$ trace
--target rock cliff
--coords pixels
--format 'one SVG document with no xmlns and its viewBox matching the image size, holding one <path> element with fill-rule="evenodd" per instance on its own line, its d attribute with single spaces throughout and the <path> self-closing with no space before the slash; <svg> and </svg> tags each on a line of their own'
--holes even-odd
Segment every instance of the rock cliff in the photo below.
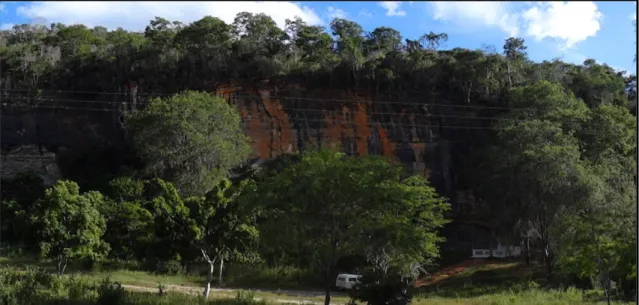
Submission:
<svg viewBox="0 0 639 305">
<path fill-rule="evenodd" d="M 423 106 L 425 100 L 418 95 L 403 98 L 401 103 L 390 101 L 381 102 L 370 95 L 346 90 L 306 89 L 301 86 L 287 84 L 282 85 L 266 82 L 217 86 L 211 90 L 235 105 L 241 114 L 246 132 L 251 138 L 255 158 L 269 159 L 281 154 L 298 151 L 317 144 L 337 145 L 348 154 L 372 154 L 386 156 L 429 178 L 439 191 L 455 201 L 455 179 L 450 143 L 442 138 L 436 126 L 441 123 L 430 120 Z M 38 108 L 27 110 L 8 110 L 2 112 L 2 176 L 11 176 L 17 172 L 36 169 L 50 183 L 65 173 L 65 164 L 60 160 L 63 155 L 78 155 L 108 147 L 122 147 L 126 146 L 120 122 L 122 107 L 114 107 L 102 111 L 88 111 L 80 109 L 62 109 Z M 139 97 L 130 97 L 124 101 L 137 101 Z"/>
</svg>

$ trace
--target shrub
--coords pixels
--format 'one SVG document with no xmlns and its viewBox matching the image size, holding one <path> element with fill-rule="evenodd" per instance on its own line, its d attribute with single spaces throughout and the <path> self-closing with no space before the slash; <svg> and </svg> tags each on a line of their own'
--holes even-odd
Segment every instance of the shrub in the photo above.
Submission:
<svg viewBox="0 0 639 305">
<path fill-rule="evenodd" d="M 98 295 L 97 305 L 108 305 L 123 304 L 126 294 L 123 287 L 118 283 L 111 282 L 109 278 L 105 278 L 98 284 L 100 285 L 97 287 Z"/>
<path fill-rule="evenodd" d="M 351 300 L 349 304 L 356 304 L 355 301 L 365 302 L 368 305 L 406 305 L 411 303 L 412 299 L 412 286 L 401 278 L 399 276 L 383 279 L 372 276 L 366 276 L 362 276 L 361 283 L 354 286 L 350 293 Z"/>
</svg>

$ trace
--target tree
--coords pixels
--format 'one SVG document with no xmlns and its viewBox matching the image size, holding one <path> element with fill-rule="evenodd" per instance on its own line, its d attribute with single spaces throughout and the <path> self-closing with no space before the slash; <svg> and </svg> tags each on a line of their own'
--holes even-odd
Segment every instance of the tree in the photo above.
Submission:
<svg viewBox="0 0 639 305">
<path fill-rule="evenodd" d="M 34 207 L 34 203 L 44 195 L 45 188 L 43 184 L 43 180 L 36 174 L 32 172 L 22 172 L 9 179 L 3 178 L 1 182 L 0 225 L 0 251 L 7 246 L 29 246 L 28 242 L 30 238 L 29 221 L 29 216 Z"/>
<path fill-rule="evenodd" d="M 516 71 L 517 73 L 517 68 L 520 67 L 522 60 L 526 59 L 526 55 L 525 51 L 527 48 L 524 43 L 524 39 L 511 37 L 506 40 L 503 48 L 503 52 L 507 60 L 507 70 L 508 82 L 510 86 L 513 86 L 513 76 Z"/>
<path fill-rule="evenodd" d="M 509 101 L 517 111 L 513 111 L 497 124 L 497 147 L 491 152 L 495 154 L 493 161 L 489 165 L 492 178 L 486 181 L 487 198 L 496 202 L 493 206 L 493 217 L 518 220 L 520 231 L 527 240 L 531 238 L 538 239 L 543 250 L 547 273 L 551 273 L 555 265 L 555 254 L 558 236 L 552 234 L 553 230 L 560 224 L 563 213 L 570 213 L 571 209 L 584 195 L 587 165 L 583 163 L 578 139 L 572 135 L 579 131 L 588 118 L 589 111 L 583 102 L 566 93 L 559 85 L 543 81 L 532 85 L 511 89 L 508 96 Z M 510 222 L 509 226 L 514 229 L 518 224 Z"/>
<path fill-rule="evenodd" d="M 301 161 L 286 168 L 270 180 L 259 186 L 258 193 L 265 211 L 269 211 L 267 223 L 261 227 L 264 238 L 286 235 L 285 243 L 302 245 L 313 253 L 313 264 L 322 271 L 325 282 L 325 304 L 330 304 L 330 290 L 334 279 L 337 260 L 345 255 L 360 253 L 368 246 L 386 246 L 394 250 L 395 262 L 423 262 L 438 255 L 437 243 L 442 240 L 437 231 L 445 222 L 443 212 L 449 207 L 421 177 L 402 178 L 403 168 L 393 166 L 383 159 L 374 157 L 347 157 L 342 154 L 323 149 L 319 151 L 302 154 Z"/>
<path fill-rule="evenodd" d="M 173 183 L 185 194 L 204 194 L 213 188 L 228 172 L 232 168 L 243 163 L 250 152 L 247 138 L 243 133 L 238 112 L 223 99 L 207 93 L 187 91 L 168 98 L 153 99 L 146 109 L 134 111 L 127 116 L 126 125 L 133 139 L 134 148 L 145 161 L 145 172 Z"/>
<path fill-rule="evenodd" d="M 431 31 L 431 32 L 422 35 L 419 39 L 419 40 L 422 44 L 426 44 L 428 49 L 433 50 L 435 50 L 439 47 L 442 42 L 446 42 L 448 39 L 448 34 L 444 33 L 437 34 Z"/>
<path fill-rule="evenodd" d="M 86 258 L 97 259 L 105 255 L 110 248 L 102 239 L 106 226 L 105 219 L 100 213 L 100 206 L 104 204 L 104 198 L 100 193 L 93 191 L 80 194 L 78 185 L 73 181 L 57 181 L 54 187 L 47 189 L 43 198 L 37 202 L 31 219 L 36 236 L 36 242 L 40 249 L 41 257 L 54 259 L 56 263 L 58 276 L 62 276 L 69 259 Z"/>
<path fill-rule="evenodd" d="M 132 179 L 128 177 L 121 177 L 113 180 L 109 183 L 109 187 L 106 193 L 107 197 L 106 203 L 102 211 L 105 216 L 107 223 L 107 229 L 104 235 L 104 239 L 111 247 L 110 256 L 114 258 L 126 260 L 134 259 L 143 260 L 146 248 L 151 246 L 154 238 L 153 233 L 154 224 L 153 221 L 153 216 L 148 209 L 148 203 L 145 193 L 145 182 Z"/>
<path fill-rule="evenodd" d="M 636 245 L 636 189 L 631 175 L 618 175 L 622 171 L 613 163 L 608 165 L 601 164 L 592 169 L 589 200 L 582 201 L 580 207 L 573 213 L 565 215 L 563 222 L 556 233 L 559 237 L 562 245 L 559 249 L 558 262 L 563 272 L 570 272 L 582 278 L 597 279 L 603 288 L 609 305 L 611 301 L 612 288 L 611 279 L 621 284 L 634 276 L 628 263 L 634 260 L 636 265 L 636 252 L 629 251 L 628 245 Z"/>
<path fill-rule="evenodd" d="M 584 278 L 596 278 L 603 288 L 609 303 L 611 299 L 612 290 L 611 279 L 617 282 L 619 287 L 627 294 L 635 287 L 636 271 L 636 252 L 630 249 L 636 246 L 636 186 L 635 182 L 636 168 L 636 122 L 625 107 L 602 105 L 591 111 L 588 122 L 580 137 L 583 149 L 582 157 L 589 163 L 589 197 L 581 202 L 575 212 L 565 217 L 564 224 L 557 230 L 562 239 L 559 257 L 559 264 L 563 271 L 570 272 Z"/>
<path fill-rule="evenodd" d="M 339 18 L 335 18 L 330 25 L 333 35 L 338 37 L 336 44 L 336 52 L 340 55 L 342 63 L 347 67 L 355 78 L 356 80 L 356 73 L 361 67 L 364 61 L 363 50 L 364 37 L 362 37 L 363 30 L 361 26 L 354 22 Z"/>
<path fill-rule="evenodd" d="M 197 256 L 192 249 L 191 245 L 197 236 L 197 230 L 196 223 L 190 217 L 189 207 L 185 203 L 178 191 L 171 183 L 160 179 L 153 179 L 146 182 L 146 191 L 150 199 L 148 205 L 148 209 L 151 213 L 153 218 L 153 237 L 152 246 L 147 249 L 147 255 L 158 262 L 163 263 L 173 260 L 182 263 L 182 268 L 187 269 L 189 263 L 193 261 Z"/>
<path fill-rule="evenodd" d="M 237 185 L 232 185 L 229 180 L 224 180 L 203 198 L 192 197 L 186 201 L 190 209 L 190 214 L 196 225 L 198 233 L 195 244 L 204 259 L 210 266 L 203 296 L 208 297 L 210 292 L 210 285 L 212 281 L 216 262 L 219 262 L 218 279 L 220 285 L 222 285 L 222 274 L 225 259 L 233 258 L 245 261 L 254 260 L 256 245 L 259 233 L 255 225 L 255 214 L 250 205 L 240 203 L 237 198 L 245 188 L 252 183 L 245 179 Z"/>
<path fill-rule="evenodd" d="M 526 122 L 515 123 L 503 129 L 498 136 L 506 143 L 502 148 L 501 159 L 504 164 L 500 167 L 506 169 L 500 175 L 513 181 L 507 184 L 513 188 L 509 190 L 508 195 L 514 196 L 513 203 L 518 211 L 519 216 L 526 225 L 528 232 L 532 232 L 539 241 L 543 250 L 546 269 L 549 274 L 553 272 L 557 238 L 551 234 L 553 228 L 559 224 L 562 214 L 570 212 L 570 206 L 579 200 L 580 196 L 583 165 L 580 159 L 579 148 L 575 139 L 564 134 L 558 125 L 547 121 L 535 120 Z"/>
</svg>

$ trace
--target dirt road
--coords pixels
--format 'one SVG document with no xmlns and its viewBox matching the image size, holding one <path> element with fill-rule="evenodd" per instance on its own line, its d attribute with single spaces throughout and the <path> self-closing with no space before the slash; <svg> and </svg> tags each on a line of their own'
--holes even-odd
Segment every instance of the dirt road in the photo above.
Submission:
<svg viewBox="0 0 639 305">
<path fill-rule="evenodd" d="M 282 297 L 282 299 L 276 298 L 267 298 L 266 301 L 287 304 L 310 304 L 323 305 L 323 302 L 308 300 L 303 300 L 304 298 L 317 297 L 323 297 L 324 293 L 319 291 L 286 290 L 258 289 L 239 289 L 217 288 L 211 288 L 211 295 L 213 296 L 233 298 L 238 291 L 251 291 L 256 293 L 265 292 L 275 294 Z M 175 292 L 196 295 L 200 295 L 203 291 L 203 287 L 184 286 L 176 285 L 165 285 L 166 292 Z M 124 284 L 121 286 L 127 290 L 133 291 L 158 292 L 158 288 L 144 287 L 145 286 L 127 285 Z M 330 294 L 333 297 L 347 297 L 347 293 L 340 293 L 334 292 Z M 255 296 L 254 300 L 259 301 L 263 299 Z M 292 298 L 287 300 L 286 297 Z"/>
</svg>

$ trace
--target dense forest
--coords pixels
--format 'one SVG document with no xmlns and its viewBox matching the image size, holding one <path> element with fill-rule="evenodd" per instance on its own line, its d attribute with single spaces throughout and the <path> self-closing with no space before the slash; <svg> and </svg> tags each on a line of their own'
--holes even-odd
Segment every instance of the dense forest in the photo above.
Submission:
<svg viewBox="0 0 639 305">
<path fill-rule="evenodd" d="M 149 254 L 140 245 L 156 251 L 152 262 L 178 262 L 183 269 L 203 255 L 208 264 L 223 264 L 205 252 L 207 231 L 215 242 L 220 242 L 210 226 L 228 219 L 215 219 L 204 203 L 211 201 L 236 221 L 247 222 L 228 233 L 241 242 L 218 256 L 253 262 L 257 256 L 270 265 L 308 266 L 318 245 L 309 245 L 304 239 L 330 230 L 322 227 L 291 232 L 298 244 L 274 246 L 257 242 L 281 235 L 260 211 L 239 219 L 231 203 L 262 199 L 273 205 L 259 208 L 299 213 L 285 219 L 301 228 L 314 220 L 306 217 L 322 204 L 306 209 L 285 205 L 300 199 L 314 201 L 305 191 L 334 196 L 330 212 L 341 211 L 339 204 L 355 206 L 341 220 L 367 214 L 370 219 L 388 216 L 383 205 L 421 215 L 426 208 L 436 212 L 424 219 L 406 214 L 380 228 L 362 220 L 361 228 L 398 233 L 401 237 L 392 247 L 406 251 L 402 263 L 421 255 L 437 258 L 438 233 L 444 223 L 439 195 L 415 176 L 376 159 L 342 162 L 326 151 L 303 155 L 300 160 L 276 158 L 270 165 L 277 174 L 268 179 L 251 176 L 250 183 L 234 181 L 250 156 L 249 149 L 215 132 L 197 134 L 198 146 L 183 146 L 186 140 L 166 135 L 178 127 L 192 133 L 207 124 L 204 116 L 217 114 L 233 122 L 206 130 L 225 130 L 239 139 L 247 119 L 217 104 L 208 108 L 203 102 L 217 99 L 200 93 L 175 94 L 189 90 L 215 93 L 219 87 L 240 84 L 258 87 L 295 85 L 306 90 L 354 92 L 366 102 L 287 91 L 280 97 L 289 117 L 347 107 L 364 109 L 370 118 L 357 126 L 385 126 L 392 141 L 413 144 L 447 143 L 451 148 L 443 154 L 452 170 L 433 165 L 428 177 L 438 193 L 460 203 L 456 190 L 471 190 L 473 214 L 496 228 L 501 239 L 522 239 L 527 248 L 536 247 L 548 274 L 559 273 L 583 278 L 600 276 L 608 294 L 611 279 L 621 284 L 625 293 L 631 293 L 636 263 L 636 209 L 636 122 L 630 110 L 636 103 L 636 78 L 588 58 L 581 66 L 557 60 L 534 62 L 527 57 L 523 38 L 507 38 L 501 50 L 440 49 L 448 34 L 431 32 L 411 41 L 392 28 L 380 27 L 366 33 L 356 22 L 334 18 L 327 33 L 323 27 L 306 25 L 301 19 L 288 20 L 283 30 L 266 14 L 239 13 L 231 25 L 211 16 L 186 25 L 157 17 L 141 33 L 71 24 L 22 25 L 0 32 L 0 97 L 2 101 L 3 129 L 12 130 L 4 118 L 24 114 L 35 116 L 69 110 L 79 113 L 102 112 L 108 115 L 89 123 L 118 125 L 108 141 L 76 153 L 63 170 L 66 181 L 45 192 L 34 177 L 3 178 L 3 218 L 2 232 L 16 245 L 34 246 L 28 241 L 39 240 L 41 251 L 53 254 L 51 236 L 11 236 L 11 225 L 46 226 L 49 208 L 92 211 L 87 217 L 77 217 L 90 239 L 77 253 L 108 253 L 109 258 L 145 260 Z M 337 259 L 353 254 L 352 248 L 332 251 L 330 264 L 322 269 L 325 282 L 337 267 Z M 317 137 L 317 142 L 339 142 L 350 155 L 366 154 L 366 150 L 327 135 Z M 325 117 L 309 115 L 303 117 L 308 129 L 324 128 Z M 46 127 L 35 122 L 36 145 L 46 142 Z M 429 240 L 422 250 L 409 247 L 413 235 Z M 19 131 L 2 148 L 21 143 Z M 398 227 L 425 222 L 423 231 Z M 267 126 L 260 132 L 248 133 L 249 137 L 267 137 Z M 313 175 L 327 178 L 326 186 L 318 187 Z M 216 149 L 225 151 L 214 158 L 202 154 Z M 190 221 L 188 233 L 175 217 Z M 367 186 L 389 191 L 366 194 Z M 362 197 L 371 205 L 369 213 L 362 210 Z M 24 216 L 31 212 L 41 215 L 28 222 Z M 350 172 L 362 174 L 359 181 L 350 180 Z M 67 257 L 61 254 L 54 258 L 65 265 Z M 114 251 L 105 251 L 103 244 L 111 244 Z M 422 207 L 416 198 L 428 198 Z M 199 246 L 191 246 L 189 240 L 198 240 Z M 205 145 L 206 134 L 214 139 Z M 249 195 L 236 195 L 247 188 Z M 205 174 L 202 168 L 216 169 Z M 320 170 L 323 165 L 335 171 Z"/>
</svg>

